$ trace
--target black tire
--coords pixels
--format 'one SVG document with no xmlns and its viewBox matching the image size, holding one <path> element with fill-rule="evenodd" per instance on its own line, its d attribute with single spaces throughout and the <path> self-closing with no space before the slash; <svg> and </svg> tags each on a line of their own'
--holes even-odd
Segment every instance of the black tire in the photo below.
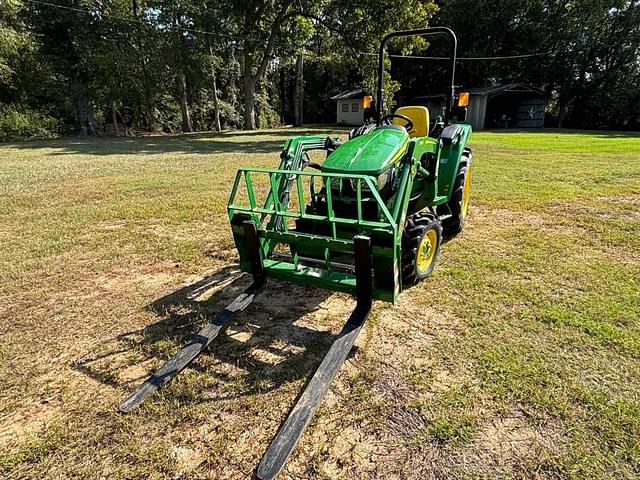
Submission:
<svg viewBox="0 0 640 480">
<path fill-rule="evenodd" d="M 442 228 L 436 216 L 428 211 L 422 211 L 409 216 L 406 222 L 402 239 L 402 282 L 403 288 L 416 284 L 430 275 L 435 266 L 442 242 Z M 419 261 L 420 248 L 424 238 L 427 236 L 429 231 L 435 232 L 435 250 L 427 268 L 420 268 Z"/>
<path fill-rule="evenodd" d="M 457 235 L 463 230 L 467 214 L 467 210 L 463 207 L 465 182 L 470 174 L 472 162 L 472 153 L 470 148 L 465 148 L 461 157 L 456 177 L 453 185 L 452 194 L 448 202 L 437 210 L 439 215 L 450 214 L 453 216 L 442 221 L 443 237 L 445 241 L 449 241 Z"/>
</svg>

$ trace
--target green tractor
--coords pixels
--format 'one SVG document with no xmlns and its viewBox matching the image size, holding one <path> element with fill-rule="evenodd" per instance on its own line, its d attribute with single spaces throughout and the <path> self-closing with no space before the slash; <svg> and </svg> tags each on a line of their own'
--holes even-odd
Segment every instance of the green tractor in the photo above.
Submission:
<svg viewBox="0 0 640 480">
<path fill-rule="evenodd" d="M 356 294 L 356 307 L 270 445 L 256 471 L 256 477 L 265 480 L 276 476 L 293 450 L 353 345 L 370 311 L 373 299 L 394 302 L 401 291 L 428 277 L 435 266 L 442 243 L 454 237 L 463 229 L 468 209 L 471 180 L 472 154 L 468 144 L 472 129 L 464 122 L 468 93 L 455 93 L 454 84 L 457 38 L 449 28 L 437 27 L 394 32 L 384 37 L 380 46 L 376 122 L 353 130 L 345 143 L 323 136 L 301 136 L 286 141 L 278 168 L 242 168 L 237 173 L 228 204 L 228 213 L 242 271 L 253 274 L 253 284 L 197 334 L 192 341 L 141 385 L 119 408 L 128 413 L 189 364 L 230 322 L 236 315 L 248 307 L 270 278 Z M 443 119 L 431 125 L 428 108 L 421 106 L 405 106 L 385 115 L 383 83 L 385 46 L 390 39 L 396 37 L 443 34 L 450 39 L 449 74 L 451 81 Z M 322 163 L 312 161 L 313 151 L 325 152 Z"/>
<path fill-rule="evenodd" d="M 455 96 L 454 83 L 456 38 L 451 29 L 439 28 L 394 32 L 385 37 L 380 48 L 378 84 L 377 122 L 353 130 L 345 143 L 321 136 L 303 136 L 290 139 L 285 143 L 278 169 L 240 169 L 235 180 L 228 207 L 230 220 L 243 272 L 255 273 L 255 262 L 243 224 L 252 221 L 257 227 L 261 270 L 266 276 L 340 291 L 355 292 L 356 283 L 353 240 L 356 235 L 370 238 L 373 257 L 373 299 L 395 301 L 402 290 L 428 277 L 435 265 L 443 240 L 450 240 L 462 230 L 468 209 L 471 180 L 472 154 L 468 144 L 472 126 L 464 123 L 452 123 L 451 118 L 464 116 L 466 93 Z M 443 121 L 430 125 L 429 110 L 423 106 L 404 106 L 389 114 L 384 114 L 383 97 L 384 51 L 386 42 L 393 37 L 443 33 L 451 38 L 451 88 Z M 271 187 L 265 199 L 256 195 L 254 183 L 259 177 Z M 321 164 L 311 161 L 309 151 L 326 150 L 326 157 Z M 238 201 L 238 189 L 244 189 L 243 202 Z"/>
</svg>

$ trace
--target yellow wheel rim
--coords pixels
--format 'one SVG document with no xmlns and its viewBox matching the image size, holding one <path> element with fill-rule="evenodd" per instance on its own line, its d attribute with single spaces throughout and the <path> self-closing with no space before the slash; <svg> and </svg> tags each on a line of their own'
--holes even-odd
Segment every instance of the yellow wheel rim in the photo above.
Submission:
<svg viewBox="0 0 640 480">
<path fill-rule="evenodd" d="M 461 214 L 463 218 L 466 217 L 468 211 L 470 194 L 471 187 L 471 183 L 472 171 L 470 165 L 466 174 L 463 188 L 463 192 L 461 210 Z"/>
<path fill-rule="evenodd" d="M 421 241 L 417 253 L 417 268 L 419 272 L 426 272 L 432 263 L 436 253 L 438 236 L 436 230 L 431 229 L 426 232 Z"/>
</svg>

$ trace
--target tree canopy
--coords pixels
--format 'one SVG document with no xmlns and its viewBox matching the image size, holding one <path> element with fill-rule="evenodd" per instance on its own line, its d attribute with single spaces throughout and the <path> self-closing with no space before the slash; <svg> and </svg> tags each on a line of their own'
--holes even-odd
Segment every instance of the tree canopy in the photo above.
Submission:
<svg viewBox="0 0 640 480">
<path fill-rule="evenodd" d="M 290 122 L 332 122 L 336 111 L 329 98 L 340 91 L 360 87 L 374 93 L 376 54 L 381 36 L 393 30 L 439 25 L 451 26 L 459 37 L 457 84 L 465 88 L 522 81 L 543 89 L 548 99 L 548 123 L 565 127 L 627 129 L 640 129 L 640 1 L 564 0 L 494 0 L 479 2 L 472 0 L 242 0 L 0 0 L 0 139 L 65 134 L 93 135 L 110 126 L 118 136 L 135 131 L 191 131 L 224 128 L 262 128 Z M 442 88 L 444 62 L 437 60 L 413 60 L 394 57 L 387 60 L 389 74 L 385 79 L 388 105 L 393 100 L 431 93 Z M 437 56 L 446 52 L 438 40 L 393 41 L 389 51 L 397 55 Z"/>
</svg>

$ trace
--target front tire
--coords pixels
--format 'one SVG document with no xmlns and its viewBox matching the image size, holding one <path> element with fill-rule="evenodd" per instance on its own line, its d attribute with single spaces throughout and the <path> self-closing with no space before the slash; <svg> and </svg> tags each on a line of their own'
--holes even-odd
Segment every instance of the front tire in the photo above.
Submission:
<svg viewBox="0 0 640 480">
<path fill-rule="evenodd" d="M 461 157 L 456 177 L 453 185 L 451 197 L 445 206 L 438 209 L 438 214 L 451 214 L 451 217 L 446 219 L 442 222 L 444 241 L 450 240 L 459 234 L 463 229 L 468 211 L 472 176 L 472 153 L 470 148 L 465 148 Z"/>
<path fill-rule="evenodd" d="M 434 269 L 442 241 L 442 227 L 436 216 L 429 212 L 418 212 L 408 218 L 403 232 L 402 243 L 402 283 L 404 288 L 416 284 L 429 276 Z"/>
</svg>

